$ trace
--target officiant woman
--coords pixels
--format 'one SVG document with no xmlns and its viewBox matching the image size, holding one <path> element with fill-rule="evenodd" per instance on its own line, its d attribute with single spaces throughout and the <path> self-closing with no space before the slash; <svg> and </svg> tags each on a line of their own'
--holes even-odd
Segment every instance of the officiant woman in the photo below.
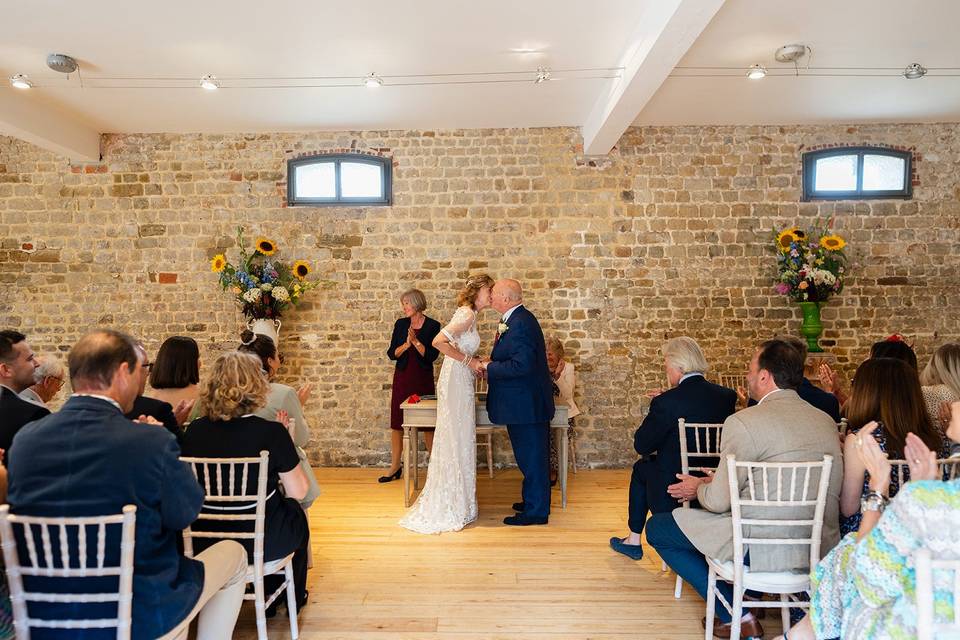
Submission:
<svg viewBox="0 0 960 640">
<path fill-rule="evenodd" d="M 404 316 L 396 321 L 387 355 L 389 359 L 396 362 L 394 372 L 390 405 L 391 411 L 391 466 L 387 474 L 378 478 L 381 483 L 399 479 L 402 473 L 401 459 L 402 449 L 402 428 L 403 418 L 400 404 L 413 394 L 422 395 L 435 393 L 433 364 L 440 353 L 431 344 L 441 328 L 439 322 L 426 316 L 427 301 L 423 292 L 417 289 L 410 289 L 401 294 L 400 301 Z M 433 431 L 425 430 L 424 434 L 428 450 L 432 447 Z"/>
</svg>

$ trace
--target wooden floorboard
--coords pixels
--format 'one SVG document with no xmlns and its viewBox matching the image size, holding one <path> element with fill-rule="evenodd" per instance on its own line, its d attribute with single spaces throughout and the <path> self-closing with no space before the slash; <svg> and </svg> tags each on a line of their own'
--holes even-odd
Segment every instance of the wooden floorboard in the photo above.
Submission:
<svg viewBox="0 0 960 640">
<path fill-rule="evenodd" d="M 309 575 L 310 603 L 299 616 L 302 639 L 496 640 L 668 638 L 703 639 L 704 602 L 686 585 L 681 600 L 673 599 L 674 575 L 660 572 L 660 560 L 648 546 L 643 560 L 634 562 L 609 550 L 608 537 L 626 532 L 626 504 L 629 470 L 584 470 L 570 477 L 568 509 L 559 509 L 559 491 L 554 492 L 554 509 L 547 527 L 512 528 L 500 523 L 520 494 L 520 476 L 516 470 L 500 471 L 492 481 L 484 474 L 478 479 L 479 521 L 460 532 L 433 536 L 418 535 L 396 526 L 404 511 L 400 481 L 382 485 L 375 482 L 382 469 L 320 469 L 317 474 L 323 493 L 310 511 L 314 565 Z M 234 638 L 252 640 L 257 637 L 252 606 L 244 605 Z M 285 611 L 267 623 L 270 639 L 288 640 L 290 636 Z M 767 618 L 766 638 L 773 638 L 780 626 Z"/>
</svg>

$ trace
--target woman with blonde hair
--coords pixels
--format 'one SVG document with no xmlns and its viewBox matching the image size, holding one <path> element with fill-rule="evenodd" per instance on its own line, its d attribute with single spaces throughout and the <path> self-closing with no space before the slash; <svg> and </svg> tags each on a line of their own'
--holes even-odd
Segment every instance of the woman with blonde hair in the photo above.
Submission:
<svg viewBox="0 0 960 640">
<path fill-rule="evenodd" d="M 419 533 L 436 533 L 459 530 L 477 518 L 476 483 L 476 425 L 475 376 L 470 366 L 481 341 L 477 329 L 477 314 L 490 305 L 493 281 L 486 273 L 469 277 L 457 297 L 458 307 L 451 320 L 433 340 L 433 345 L 444 357 L 437 386 L 437 415 L 434 441 L 424 488 L 416 502 L 400 522 L 401 526 Z"/>
<path fill-rule="evenodd" d="M 572 447 L 574 440 L 574 418 L 581 413 L 574 400 L 574 393 L 576 381 L 574 365 L 564 359 L 565 353 L 563 342 L 553 335 L 545 340 L 547 362 L 554 387 L 555 400 L 568 406 L 568 437 Z M 550 429 L 550 473 L 551 485 L 555 484 L 558 476 L 560 455 L 559 446 L 559 439 L 555 429 Z"/>
<path fill-rule="evenodd" d="M 202 415 L 191 423 L 182 440 L 181 449 L 184 456 L 215 458 L 259 457 L 261 451 L 269 451 L 264 544 L 264 559 L 270 562 L 294 553 L 292 562 L 298 609 L 307 602 L 306 582 L 309 529 L 306 516 L 298 501 L 306 496 L 309 484 L 292 438 L 285 425 L 253 415 L 266 403 L 270 388 L 259 357 L 253 354 L 234 351 L 225 353 L 218 357 L 201 388 L 200 399 Z M 278 588 L 283 575 L 265 577 L 266 592 L 271 593 Z M 198 523 L 196 529 L 229 531 L 228 522 L 214 529 L 207 523 Z M 205 546 L 202 539 L 194 541 L 195 551 L 200 552 Z M 268 615 L 273 615 L 282 598 L 278 598 L 268 611 Z M 252 554 L 252 541 L 245 541 L 248 553 Z M 256 483 L 255 477 L 247 481 Z"/>
<path fill-rule="evenodd" d="M 921 374 L 920 379 L 924 399 L 929 416 L 940 432 L 945 433 L 949 421 L 944 417 L 945 412 L 940 409 L 944 406 L 960 400 L 960 343 L 948 343 L 939 347 L 934 353 Z"/>
<path fill-rule="evenodd" d="M 400 301 L 404 316 L 395 322 L 387 355 L 390 360 L 395 362 L 390 403 L 391 455 L 391 466 L 386 475 L 380 477 L 379 482 L 384 483 L 399 479 L 402 474 L 401 458 L 402 450 L 402 411 L 399 405 L 413 395 L 435 394 L 434 364 L 440 352 L 431 344 L 441 329 L 439 322 L 425 315 L 424 311 L 427 307 L 427 299 L 421 290 L 413 288 L 401 294 Z M 428 450 L 432 450 L 433 431 L 425 430 L 424 434 Z"/>
</svg>

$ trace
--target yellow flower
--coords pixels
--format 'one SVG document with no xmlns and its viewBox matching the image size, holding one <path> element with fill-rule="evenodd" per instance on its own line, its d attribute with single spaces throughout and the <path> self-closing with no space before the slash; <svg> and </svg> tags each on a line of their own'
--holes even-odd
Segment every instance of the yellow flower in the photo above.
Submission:
<svg viewBox="0 0 960 640">
<path fill-rule="evenodd" d="M 820 241 L 821 246 L 827 250 L 836 251 L 842 250 L 846 245 L 845 239 L 835 234 L 822 237 Z"/>
<path fill-rule="evenodd" d="M 276 244 L 270 239 L 263 237 L 258 237 L 255 242 L 256 250 L 266 256 L 273 255 L 277 249 Z"/>
<path fill-rule="evenodd" d="M 778 247 L 783 250 L 789 249 L 792 242 L 799 242 L 803 236 L 803 232 L 796 228 L 790 228 L 784 230 L 778 235 L 777 240 Z"/>
<path fill-rule="evenodd" d="M 225 256 L 222 254 L 218 254 L 212 259 L 211 264 L 211 270 L 214 272 L 222 272 L 225 267 L 227 262 Z"/>
<path fill-rule="evenodd" d="M 298 260 L 293 264 L 292 269 L 293 274 L 300 280 L 303 280 L 311 271 L 310 267 L 308 262 L 302 260 Z"/>
</svg>

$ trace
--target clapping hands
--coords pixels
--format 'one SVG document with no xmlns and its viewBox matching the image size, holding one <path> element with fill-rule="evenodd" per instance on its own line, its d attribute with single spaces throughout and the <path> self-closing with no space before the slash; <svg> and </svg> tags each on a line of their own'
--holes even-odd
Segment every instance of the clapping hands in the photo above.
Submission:
<svg viewBox="0 0 960 640">
<path fill-rule="evenodd" d="M 915 433 L 911 432 L 907 434 L 904 452 L 910 473 L 910 480 L 932 480 L 939 479 L 940 475 L 936 453 L 928 449 L 923 441 Z"/>
</svg>

